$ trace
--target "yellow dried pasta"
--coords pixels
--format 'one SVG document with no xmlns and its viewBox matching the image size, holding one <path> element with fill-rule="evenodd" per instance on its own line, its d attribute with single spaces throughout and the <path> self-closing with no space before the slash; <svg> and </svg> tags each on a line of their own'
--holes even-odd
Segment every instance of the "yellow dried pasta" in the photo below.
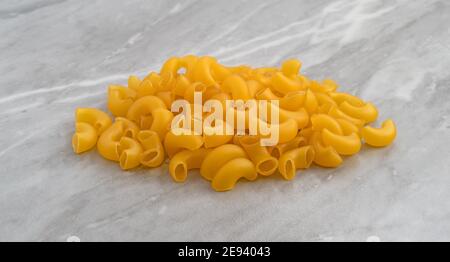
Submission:
<svg viewBox="0 0 450 262">
<path fill-rule="evenodd" d="M 227 191 L 233 189 L 241 178 L 252 182 L 261 176 L 276 175 L 291 181 L 301 169 L 307 169 L 313 164 L 321 167 L 334 168 L 343 165 L 344 157 L 357 154 L 365 143 L 374 147 L 384 147 L 392 143 L 397 135 L 396 125 L 389 118 L 378 128 L 367 125 L 378 120 L 378 110 L 373 104 L 353 95 L 338 90 L 338 84 L 329 78 L 319 81 L 310 79 L 301 72 L 301 62 L 295 58 L 283 61 L 280 67 L 266 67 L 254 68 L 248 65 L 228 66 L 220 64 L 214 57 L 187 55 L 180 57 L 171 57 L 163 65 L 159 72 L 151 72 L 142 78 L 133 75 L 129 77 L 126 85 L 109 85 L 107 93 L 107 107 L 114 119 L 106 113 L 94 108 L 77 108 L 75 116 L 75 132 L 72 137 L 72 149 L 77 155 L 96 147 L 99 154 L 106 159 L 117 162 L 122 169 L 127 170 L 139 167 L 154 168 L 164 165 L 165 159 L 169 158 L 168 172 L 175 182 L 186 181 L 190 169 L 199 169 L 200 176 L 209 182 L 215 191 Z M 256 105 L 242 110 L 230 106 L 229 101 L 242 102 L 245 106 Z M 271 138 L 275 129 L 277 137 L 274 144 L 265 144 L 261 141 Z M 185 100 L 188 105 L 174 112 L 180 100 Z M 179 128 L 179 123 L 188 124 L 188 129 Z M 240 124 L 241 116 L 245 121 Z M 194 128 L 200 127 L 201 132 Z"/>
</svg>

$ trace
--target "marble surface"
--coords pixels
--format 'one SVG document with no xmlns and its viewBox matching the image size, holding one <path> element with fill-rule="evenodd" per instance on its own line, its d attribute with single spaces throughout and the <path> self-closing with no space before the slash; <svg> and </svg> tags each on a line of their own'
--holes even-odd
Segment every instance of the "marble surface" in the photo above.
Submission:
<svg viewBox="0 0 450 262">
<path fill-rule="evenodd" d="M 117 1 L 4 0 L 0 5 L 0 241 L 65 241 L 71 235 L 86 241 L 210 241 L 269 241 L 370 241 L 427 241 L 450 240 L 450 63 L 450 5 L 448 1 L 363 1 L 277 1 Z M 350 158 L 338 169 L 313 168 L 299 173 L 294 181 L 287 182 L 277 178 L 261 179 L 254 183 L 240 183 L 232 192 L 216 193 L 197 173 L 192 173 L 185 184 L 172 183 L 165 166 L 159 169 L 124 172 L 116 165 L 104 160 L 95 151 L 78 156 L 71 151 L 70 140 L 74 127 L 73 119 L 75 107 L 98 107 L 104 109 L 107 84 L 125 83 L 129 74 L 143 75 L 152 70 L 157 70 L 167 57 L 189 53 L 215 55 L 225 64 L 278 65 L 283 59 L 294 57 L 302 60 L 304 73 L 315 79 L 334 78 L 343 90 L 372 101 L 379 107 L 381 119 L 392 117 L 398 125 L 398 138 L 392 146 L 384 149 L 363 148 L 362 153 Z"/>
</svg>

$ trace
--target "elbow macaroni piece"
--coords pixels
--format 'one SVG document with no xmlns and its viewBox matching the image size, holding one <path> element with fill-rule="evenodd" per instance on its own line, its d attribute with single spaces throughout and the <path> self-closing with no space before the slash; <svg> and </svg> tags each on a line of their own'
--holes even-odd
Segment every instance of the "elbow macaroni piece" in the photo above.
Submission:
<svg viewBox="0 0 450 262">
<path fill-rule="evenodd" d="M 97 130 L 91 125 L 86 123 L 80 122 L 76 124 L 76 129 L 75 133 L 72 138 L 72 145 L 74 152 L 78 154 L 87 151 L 91 149 L 96 145 L 98 137 L 97 134 Z"/>
<path fill-rule="evenodd" d="M 312 92 L 309 88 L 306 92 L 304 106 L 306 110 L 310 115 L 316 112 L 319 106 L 316 96 L 313 91 Z"/>
<path fill-rule="evenodd" d="M 204 130 L 203 139 L 205 148 L 214 148 L 227 143 L 231 141 L 233 139 L 233 135 L 221 135 L 205 133 L 209 130 L 205 127 Z M 226 124 L 222 121 L 221 120 L 222 126 L 223 128 L 220 130 L 226 131 L 227 122 Z"/>
<path fill-rule="evenodd" d="M 249 157 L 255 165 L 257 173 L 266 176 L 272 175 L 276 170 L 278 166 L 278 162 L 276 158 L 272 157 L 266 147 L 261 146 L 259 137 L 243 136 L 245 137 L 240 137 L 239 142 L 246 152 Z"/>
<path fill-rule="evenodd" d="M 336 167 L 340 166 L 343 161 L 342 157 L 341 157 L 333 147 L 329 146 L 324 146 L 321 140 L 320 133 L 321 132 L 316 132 L 312 135 L 311 140 L 311 145 L 312 145 L 315 152 L 315 156 L 313 161 L 318 165 L 324 167 Z"/>
<path fill-rule="evenodd" d="M 378 113 L 375 107 L 370 103 L 368 103 L 362 106 L 354 106 L 349 103 L 350 102 L 344 101 L 339 106 L 339 107 L 342 111 L 350 116 L 361 120 L 365 123 L 369 123 L 375 121 L 378 115 Z"/>
<path fill-rule="evenodd" d="M 141 98 L 137 100 L 132 104 L 128 110 L 127 114 L 127 118 L 136 123 L 136 124 L 140 124 L 141 123 L 141 119 L 147 115 L 151 115 L 155 109 L 162 108 L 167 109 L 167 108 L 163 101 L 159 98 L 155 96 L 147 96 Z"/>
<path fill-rule="evenodd" d="M 193 134 L 189 135 L 176 135 L 171 131 L 166 134 L 164 141 L 164 147 L 166 152 L 169 157 L 170 158 L 171 158 L 178 152 L 184 149 L 193 150 L 199 149 L 203 144 L 203 138 L 202 136 Z"/>
<path fill-rule="evenodd" d="M 254 164 L 249 160 L 245 158 L 237 158 L 231 160 L 224 165 L 218 171 L 213 178 L 211 184 L 214 190 L 221 192 L 222 191 L 227 191 L 233 189 L 237 181 L 241 178 L 245 178 L 251 181 L 257 179 L 257 173 Z"/>
<path fill-rule="evenodd" d="M 304 108 L 301 108 L 295 111 L 290 111 L 280 108 L 279 109 L 279 118 L 280 122 L 284 122 L 289 120 L 290 119 L 294 119 L 297 123 L 297 128 L 300 129 L 304 128 L 309 122 L 309 116 L 307 112 Z"/>
<path fill-rule="evenodd" d="M 284 61 L 281 66 L 281 70 L 284 75 L 288 77 L 293 77 L 297 76 L 301 68 L 301 63 L 299 60 L 295 59 L 291 59 Z"/>
<path fill-rule="evenodd" d="M 121 137 L 126 137 L 135 138 L 139 130 L 136 124 L 127 119 L 123 118 L 116 118 L 116 121 L 106 130 L 102 133 L 98 140 L 97 145 L 97 149 L 100 154 L 106 159 L 114 161 L 119 161 L 120 155 L 118 149 L 120 143 Z"/>
<path fill-rule="evenodd" d="M 335 118 L 342 118 L 349 121 L 355 125 L 359 128 L 363 127 L 364 123 L 365 122 L 361 120 L 350 116 L 347 114 L 343 112 L 335 106 L 331 106 L 331 107 L 328 112 L 328 116 L 329 115 Z"/>
<path fill-rule="evenodd" d="M 349 121 L 345 119 L 341 118 L 337 118 L 336 120 L 339 124 L 341 128 L 344 135 L 349 135 L 352 133 L 354 133 L 359 134 L 360 132 L 359 128 L 356 125 Z"/>
<path fill-rule="evenodd" d="M 201 166 L 200 171 L 201 176 L 206 179 L 210 181 L 213 179 L 217 170 L 228 162 L 233 159 L 240 158 L 248 158 L 243 148 L 237 145 L 231 144 L 226 144 L 221 146 L 214 148 L 205 158 Z"/>
<path fill-rule="evenodd" d="M 335 92 L 337 93 L 330 93 L 329 96 L 338 104 L 342 104 L 340 103 L 346 102 L 354 106 L 364 106 L 365 103 L 359 98 L 349 94 L 345 93 L 341 93 Z"/>
<path fill-rule="evenodd" d="M 225 79 L 222 85 L 222 87 L 223 91 L 231 93 L 233 99 L 236 100 L 240 99 L 245 100 L 247 100 L 251 98 L 247 84 L 242 77 L 241 77 L 237 75 L 231 75 Z"/>
<path fill-rule="evenodd" d="M 134 139 L 129 137 L 122 137 L 117 148 L 118 155 L 120 156 L 119 159 L 120 167 L 125 170 L 131 169 L 139 166 L 140 164 L 140 158 L 143 151 L 143 149 L 140 143 Z"/>
<path fill-rule="evenodd" d="M 327 129 L 337 134 L 342 135 L 343 133 L 342 129 L 338 122 L 333 118 L 328 115 L 324 114 L 316 114 L 311 117 L 312 130 L 315 131 L 320 131 L 324 129 Z"/>
<path fill-rule="evenodd" d="M 340 166 L 343 162 L 342 156 L 349 156 L 360 152 L 363 142 L 373 147 L 383 147 L 392 143 L 397 133 L 394 122 L 389 119 L 383 122 L 380 129 L 366 125 L 377 120 L 378 110 L 373 104 L 353 95 L 338 91 L 338 84 L 330 79 L 318 81 L 309 78 L 300 72 L 302 65 L 296 58 L 283 61 L 280 67 L 269 67 L 253 68 L 247 65 L 227 66 L 220 64 L 214 57 L 187 55 L 180 57 L 171 57 L 163 65 L 159 72 L 151 72 L 142 78 L 131 75 L 126 86 L 110 85 L 107 92 L 107 107 L 115 118 L 111 119 L 106 113 L 94 108 L 78 108 L 75 115 L 75 132 L 72 137 L 72 150 L 78 154 L 96 147 L 99 154 L 106 159 L 117 162 L 122 169 L 127 170 L 142 166 L 149 168 L 161 167 L 168 156 L 168 172 L 175 182 L 184 182 L 190 169 L 200 169 L 200 175 L 211 183 L 212 188 L 217 191 L 231 190 L 242 177 L 253 182 L 259 175 L 268 176 L 278 172 L 286 181 L 295 178 L 298 169 L 307 169 L 313 164 L 323 167 L 332 168 Z M 223 108 L 194 113 L 196 107 L 195 92 L 202 93 L 202 109 L 208 100 L 217 100 Z M 178 112 L 171 112 L 172 107 L 176 108 L 175 100 L 186 99 L 190 107 Z M 227 100 L 241 100 L 247 103 L 244 110 L 229 106 Z M 192 126 L 203 127 L 201 134 L 180 126 L 188 121 Z M 265 146 L 260 141 L 274 138 L 277 134 L 277 143 Z M 268 103 L 269 108 L 260 108 L 265 102 L 252 100 L 275 100 L 279 103 Z M 184 110 L 190 110 L 190 120 L 180 118 Z M 221 115 L 225 118 L 234 116 L 234 120 L 214 119 Z M 244 117 L 244 122 L 237 127 L 238 116 Z M 179 121 L 175 129 L 171 129 L 174 120 Z M 217 133 L 222 128 L 229 133 Z M 191 133 L 178 133 L 181 129 Z M 264 114 L 255 117 L 255 112 Z"/>
<path fill-rule="evenodd" d="M 333 133 L 326 128 L 322 130 L 322 139 L 325 145 L 332 146 L 339 154 L 344 155 L 351 155 L 355 154 L 360 151 L 361 145 L 361 141 L 359 137 L 355 132 L 347 136 L 343 135 L 340 135 Z"/>
<path fill-rule="evenodd" d="M 110 126 L 112 122 L 109 116 L 105 113 L 97 109 L 91 108 L 77 108 L 75 117 L 76 121 L 76 128 L 75 133 L 72 137 L 72 147 L 75 153 L 79 154 L 80 153 L 87 151 L 91 149 L 96 145 L 98 137 Z"/>
<path fill-rule="evenodd" d="M 101 135 L 112 123 L 111 118 L 104 112 L 100 110 L 93 108 L 78 108 L 76 111 L 76 121 L 77 123 L 81 122 L 89 124 L 95 128 L 97 132 L 97 135 Z"/>
<path fill-rule="evenodd" d="M 177 182 L 184 182 L 187 177 L 188 170 L 200 168 L 205 158 L 212 149 L 200 148 L 195 150 L 183 150 L 175 154 L 173 158 L 170 160 L 169 167 L 169 172 L 173 179 Z"/>
<path fill-rule="evenodd" d="M 292 140 L 286 143 L 280 144 L 279 144 L 271 149 L 271 155 L 276 158 L 280 158 L 282 154 L 288 151 L 304 146 L 306 146 L 307 142 L 305 138 L 301 136 L 297 136 Z"/>
<path fill-rule="evenodd" d="M 386 120 L 382 124 L 381 128 L 376 128 L 368 126 L 364 127 L 361 132 L 362 136 L 362 137 L 367 144 L 376 147 L 383 147 L 388 145 L 392 143 L 396 136 L 397 131 L 394 122 L 390 119 Z"/>
<path fill-rule="evenodd" d="M 283 97 L 279 99 L 281 109 L 282 108 L 291 111 L 296 111 L 302 109 L 304 110 L 303 106 L 306 96 L 306 92 L 304 91 L 294 91 L 288 93 Z"/>
<path fill-rule="evenodd" d="M 136 91 L 132 89 L 127 88 L 120 86 L 111 85 L 108 90 L 108 108 L 114 116 L 125 117 L 130 107 L 133 103 L 136 96 Z"/>
<path fill-rule="evenodd" d="M 159 137 L 158 133 L 150 130 L 143 130 L 138 133 L 137 137 L 138 141 L 143 145 L 144 151 L 140 157 L 140 163 L 145 166 L 151 167 L 155 167 L 159 166 L 163 163 L 165 156 L 165 152 L 163 146 Z"/>
<path fill-rule="evenodd" d="M 291 180 L 295 177 L 296 169 L 300 169 L 300 168 L 304 169 L 309 168 L 315 157 L 315 152 L 312 146 L 304 146 L 302 147 L 293 149 L 282 154 L 279 160 L 279 170 L 282 176 L 287 180 Z"/>
<path fill-rule="evenodd" d="M 152 115 L 152 122 L 150 127 L 150 131 L 151 130 L 157 133 L 161 141 L 162 140 L 163 140 L 166 134 L 170 129 L 170 125 L 173 118 L 173 113 L 170 111 L 164 108 L 157 108 L 153 110 Z"/>
<path fill-rule="evenodd" d="M 294 79 L 292 79 L 280 72 L 276 72 L 272 78 L 271 81 L 271 85 L 274 89 L 276 91 L 284 95 L 290 92 L 299 90 L 303 87 L 301 82 Z"/>
</svg>

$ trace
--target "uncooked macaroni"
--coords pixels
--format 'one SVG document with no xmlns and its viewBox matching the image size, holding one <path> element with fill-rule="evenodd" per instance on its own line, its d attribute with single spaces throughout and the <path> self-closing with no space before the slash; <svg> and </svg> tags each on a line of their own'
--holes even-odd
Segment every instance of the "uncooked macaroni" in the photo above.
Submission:
<svg viewBox="0 0 450 262">
<path fill-rule="evenodd" d="M 211 183 L 211 187 L 217 191 L 231 190 L 242 177 L 251 182 L 261 176 L 278 176 L 288 180 L 294 179 L 298 171 L 307 169 L 313 164 L 330 169 L 342 165 L 344 158 L 358 153 L 364 143 L 370 146 L 383 147 L 392 143 L 396 136 L 396 126 L 391 119 L 384 121 L 379 128 L 366 125 L 377 121 L 378 111 L 373 104 L 355 96 L 338 90 L 338 84 L 329 78 L 318 82 L 300 73 L 302 63 L 295 59 L 288 59 L 281 64 L 280 68 L 272 67 L 253 68 L 247 65 L 229 66 L 222 65 L 213 57 L 188 55 L 183 57 L 172 57 L 165 62 L 159 72 L 151 72 L 142 78 L 130 76 L 126 85 L 109 85 L 107 93 L 107 107 L 113 117 L 95 108 L 77 108 L 75 116 L 75 132 L 72 137 L 72 146 L 75 153 L 83 153 L 96 147 L 99 154 L 106 159 L 117 162 L 122 169 L 128 170 L 140 167 L 155 168 L 163 165 L 168 156 L 168 172 L 175 182 L 187 181 L 189 169 L 199 169 L 200 176 Z"/>
</svg>

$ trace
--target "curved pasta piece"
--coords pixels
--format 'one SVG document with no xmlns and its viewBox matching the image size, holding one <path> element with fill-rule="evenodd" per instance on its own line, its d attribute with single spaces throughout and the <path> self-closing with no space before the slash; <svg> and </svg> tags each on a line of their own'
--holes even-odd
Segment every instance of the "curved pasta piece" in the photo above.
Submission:
<svg viewBox="0 0 450 262">
<path fill-rule="evenodd" d="M 136 89 L 136 98 L 140 98 L 146 96 L 154 95 L 155 94 L 157 90 L 153 85 L 151 81 L 147 79 L 142 80 L 139 85 Z"/>
<path fill-rule="evenodd" d="M 244 136 L 240 138 L 239 143 L 244 149 L 249 157 L 255 165 L 257 173 L 266 176 L 272 175 L 276 170 L 278 166 L 278 162 L 277 159 L 271 156 L 266 147 L 261 146 L 259 137 L 253 136 Z"/>
<path fill-rule="evenodd" d="M 108 114 L 98 109 L 94 108 L 77 108 L 76 111 L 75 116 L 76 122 L 83 122 L 91 125 L 96 129 L 97 133 L 98 136 L 102 134 L 112 123 L 112 121 Z"/>
<path fill-rule="evenodd" d="M 315 152 L 314 163 L 320 166 L 324 167 L 328 167 L 332 168 L 337 167 L 341 165 L 343 161 L 342 157 L 338 154 L 334 148 L 330 146 L 324 146 L 321 141 L 320 132 L 315 132 L 312 136 L 310 140 L 311 140 L 311 146 L 312 145 Z"/>
<path fill-rule="evenodd" d="M 343 133 L 342 129 L 338 122 L 332 117 L 328 115 L 324 114 L 316 114 L 312 116 L 311 117 L 312 130 L 316 131 L 320 131 L 325 128 L 326 128 L 332 132 L 338 134 L 338 135 L 342 135 Z"/>
<path fill-rule="evenodd" d="M 282 154 L 293 149 L 295 149 L 306 145 L 307 142 L 305 138 L 301 136 L 297 136 L 292 140 L 286 143 L 280 144 L 277 145 L 272 148 L 271 152 L 270 152 L 272 156 L 278 159 L 280 158 Z"/>
<path fill-rule="evenodd" d="M 195 64 L 193 76 L 194 74 L 194 80 L 198 82 L 201 82 L 208 86 L 211 85 L 216 85 L 217 83 L 215 79 L 214 78 L 212 71 L 212 64 L 213 64 L 217 63 L 215 59 L 211 57 L 202 57 L 196 62 L 198 63 Z"/>
<path fill-rule="evenodd" d="M 310 90 L 314 92 L 316 94 L 322 93 L 326 93 L 330 91 L 327 88 L 327 86 L 321 84 L 316 81 L 312 80 L 311 82 L 310 80 Z"/>
<path fill-rule="evenodd" d="M 160 92 L 167 92 L 172 90 L 176 84 L 177 75 L 171 74 L 173 73 L 167 73 L 169 74 L 165 74 L 161 75 L 161 80 L 159 86 L 158 90 L 157 88 L 157 93 Z"/>
<path fill-rule="evenodd" d="M 340 118 L 336 118 L 338 119 L 335 119 L 339 124 L 340 125 L 344 135 L 349 135 L 353 133 L 355 133 L 359 135 L 360 131 L 358 127 L 356 125 L 349 121 L 345 119 Z"/>
<path fill-rule="evenodd" d="M 163 163 L 165 156 L 164 148 L 158 135 L 159 134 L 155 132 L 150 130 L 145 130 L 139 132 L 137 136 L 138 141 L 143 145 L 144 151 L 141 155 L 140 162 L 142 165 L 150 167 L 155 167 L 159 166 Z"/>
<path fill-rule="evenodd" d="M 309 121 L 309 115 L 305 109 L 304 108 L 300 108 L 299 110 L 294 111 L 290 111 L 280 108 L 279 109 L 279 118 L 280 122 L 284 122 L 290 119 L 292 119 L 296 121 L 299 129 L 303 128 L 307 126 Z"/>
<path fill-rule="evenodd" d="M 139 166 L 140 164 L 141 155 L 143 151 L 143 149 L 140 143 L 132 138 L 127 137 L 123 137 L 120 140 L 118 148 L 117 146 L 117 151 L 120 156 L 119 161 L 120 167 L 125 170 L 131 169 Z"/>
<path fill-rule="evenodd" d="M 211 86 L 207 88 L 206 88 L 203 93 L 202 96 L 204 104 L 209 100 L 214 99 L 215 96 L 224 94 L 221 89 L 217 86 Z"/>
<path fill-rule="evenodd" d="M 177 75 L 178 74 L 166 73 L 165 74 L 161 74 L 160 78 L 160 82 L 158 88 L 157 87 L 157 92 L 171 91 L 174 87 L 176 83 Z"/>
<path fill-rule="evenodd" d="M 170 111 L 164 108 L 157 108 L 153 110 L 152 115 L 152 123 L 149 129 L 157 133 L 161 141 L 165 138 L 166 133 L 169 131 L 170 127 L 173 117 L 173 113 Z"/>
<path fill-rule="evenodd" d="M 194 93 L 197 92 L 205 93 L 207 89 L 206 85 L 200 82 L 194 82 L 187 88 L 183 96 L 185 100 L 186 100 L 191 104 L 195 103 L 194 102 Z"/>
<path fill-rule="evenodd" d="M 145 117 L 147 115 L 152 114 L 153 111 L 158 108 L 166 108 L 166 106 L 164 102 L 159 98 L 155 96 L 147 96 L 139 99 L 134 102 L 129 109 L 127 113 L 127 118 L 135 122 L 136 123 L 140 123 L 141 119 L 141 117 Z"/>
<path fill-rule="evenodd" d="M 230 135 L 208 135 L 204 134 L 203 136 L 204 144 L 205 148 L 212 148 L 217 147 L 221 145 L 226 144 L 232 140 L 234 136 Z"/>
<path fill-rule="evenodd" d="M 167 108 L 170 108 L 172 103 L 173 103 L 175 99 L 175 95 L 170 91 L 160 91 L 156 93 L 155 96 L 161 99 L 164 103 Z"/>
<path fill-rule="evenodd" d="M 251 98 L 249 94 L 249 92 L 246 81 L 239 76 L 237 75 L 229 75 L 224 81 L 222 85 L 222 87 L 223 91 L 231 93 L 234 100 L 240 99 L 245 100 L 247 100 Z"/>
<path fill-rule="evenodd" d="M 325 79 L 322 81 L 322 85 L 326 87 L 324 88 L 328 91 L 326 92 L 333 92 L 337 90 L 339 86 L 338 85 L 334 80 L 330 79 Z"/>
<path fill-rule="evenodd" d="M 286 121 L 279 124 L 279 143 L 285 143 L 290 141 L 295 138 L 298 132 L 298 126 L 297 121 L 294 120 L 294 119 L 290 119 Z"/>
<path fill-rule="evenodd" d="M 308 142 L 309 142 L 310 138 L 311 138 L 315 131 L 313 131 L 312 127 L 308 127 L 306 128 L 305 128 L 299 131 L 298 136 L 302 137 L 303 138 Z"/>
<path fill-rule="evenodd" d="M 229 94 L 225 93 L 220 93 L 212 95 L 210 99 L 218 100 L 222 105 L 224 109 L 228 108 L 226 106 L 226 100 L 230 100 L 231 98 L 231 96 Z M 225 113 L 225 110 L 224 111 Z"/>
<path fill-rule="evenodd" d="M 378 115 L 378 111 L 372 103 L 368 103 L 363 106 L 358 107 L 351 105 L 349 102 L 345 101 L 339 105 L 339 109 L 341 110 L 352 117 L 362 120 L 366 123 L 368 123 L 372 122 L 376 120 Z"/>
<path fill-rule="evenodd" d="M 181 62 L 181 63 L 184 67 L 186 72 L 185 73 L 186 77 L 190 80 L 193 81 L 194 79 L 194 69 L 196 64 L 199 59 L 197 56 L 193 55 L 187 55 L 185 56 L 180 58 Z"/>
<path fill-rule="evenodd" d="M 157 90 L 161 90 L 160 84 L 161 86 L 162 79 L 160 75 L 154 72 L 149 73 L 144 79 L 145 80 L 149 80 L 152 84 L 153 87 Z"/>
<path fill-rule="evenodd" d="M 178 96 L 184 96 L 185 93 L 191 84 L 191 82 L 188 77 L 187 77 L 183 75 L 179 75 L 177 79 L 174 88 L 170 91 L 172 91 L 172 93 Z"/>
<path fill-rule="evenodd" d="M 251 181 L 256 179 L 257 175 L 255 167 L 253 163 L 249 160 L 245 158 L 237 158 L 231 160 L 219 169 L 212 180 L 211 184 L 213 189 L 220 192 L 223 191 L 227 191 L 233 189 L 237 181 L 241 178 L 245 178 Z"/>
<path fill-rule="evenodd" d="M 318 102 L 316 97 L 314 93 L 309 89 L 306 92 L 305 100 L 304 105 L 305 108 L 309 114 L 312 114 L 316 112 L 318 108 Z"/>
<path fill-rule="evenodd" d="M 364 101 L 357 97 L 346 93 L 342 93 L 334 92 L 333 93 L 329 93 L 329 96 L 338 104 L 340 104 L 344 102 L 348 102 L 350 104 L 354 106 L 358 106 L 359 107 L 364 106 Z"/>
<path fill-rule="evenodd" d="M 330 111 L 332 107 L 336 107 L 336 105 L 330 103 L 326 103 L 321 105 L 320 105 L 317 111 L 317 113 L 322 114 L 329 114 Z"/>
<path fill-rule="evenodd" d="M 237 145 L 231 144 L 226 144 L 213 149 L 205 158 L 201 166 L 200 171 L 201 176 L 206 179 L 210 181 L 212 180 L 215 174 L 219 168 L 225 165 L 225 164 L 233 159 L 240 158 L 248 158 L 243 148 Z"/>
<path fill-rule="evenodd" d="M 255 79 L 256 80 L 262 84 L 266 86 L 270 85 L 272 76 L 279 70 L 276 68 L 264 67 L 266 68 L 259 68 L 255 69 L 253 75 Z"/>
<path fill-rule="evenodd" d="M 333 117 L 336 118 L 341 118 L 345 119 L 349 121 L 355 125 L 359 128 L 361 128 L 364 124 L 364 122 L 362 120 L 352 117 L 338 109 L 336 106 L 332 106 L 329 111 L 328 114 Z"/>
<path fill-rule="evenodd" d="M 329 104 L 337 106 L 337 103 L 328 95 L 330 94 L 322 93 L 316 93 L 315 95 L 319 105 L 320 106 L 324 105 Z"/>
<path fill-rule="evenodd" d="M 270 126 L 270 129 L 275 128 L 277 128 L 273 125 L 278 126 L 278 130 L 279 136 L 278 143 L 286 143 L 290 141 L 295 138 L 298 132 L 298 125 L 296 120 L 292 119 L 287 119 L 286 121 L 282 122 L 277 125 L 273 124 L 268 124 L 264 122 L 260 119 L 258 119 L 258 125 Z M 257 134 L 262 138 L 267 138 L 271 136 L 269 135 L 264 135 L 260 133 Z"/>
<path fill-rule="evenodd" d="M 280 93 L 284 95 L 290 92 L 300 90 L 302 87 L 302 82 L 294 80 L 288 77 L 281 72 L 276 72 L 271 79 L 271 85 L 273 89 Z"/>
<path fill-rule="evenodd" d="M 296 174 L 296 170 L 301 168 L 304 169 L 309 168 L 315 157 L 315 152 L 312 146 L 305 146 L 293 149 L 282 154 L 279 160 L 279 170 L 282 176 L 287 180 L 292 180 Z"/>
<path fill-rule="evenodd" d="M 297 78 L 298 80 L 302 82 L 303 91 L 304 90 L 306 90 L 310 88 L 311 86 L 311 80 L 309 80 L 306 76 L 302 75 L 298 75 Z"/>
<path fill-rule="evenodd" d="M 99 138 L 97 144 L 97 149 L 100 155 L 106 159 L 114 161 L 119 161 L 120 156 L 118 150 L 119 142 L 123 135 L 124 131 L 123 123 L 119 122 L 116 122 L 111 126 L 104 132 L 102 134 Z"/>
<path fill-rule="evenodd" d="M 96 145 L 98 137 L 97 134 L 97 130 L 91 125 L 87 123 L 81 122 L 77 122 L 79 123 L 76 123 L 75 133 L 72 138 L 72 145 L 74 152 L 78 154 L 87 151 L 91 149 Z"/>
<path fill-rule="evenodd" d="M 136 96 L 136 91 L 121 86 L 117 86 L 111 85 L 108 90 L 108 100 L 107 104 L 108 108 L 114 116 L 119 116 L 123 117 L 127 115 L 128 110 L 133 103 Z"/>
<path fill-rule="evenodd" d="M 296 59 L 288 59 L 290 60 L 286 60 L 282 63 L 281 70 L 284 75 L 288 77 L 294 76 L 298 75 L 302 65 L 300 61 Z"/>
<path fill-rule="evenodd" d="M 169 163 L 169 172 L 172 178 L 177 182 L 183 182 L 187 179 L 188 170 L 200 168 L 204 160 L 207 155 L 211 150 L 211 149 L 200 148 L 192 151 L 190 150 L 183 150 L 175 154 Z"/>
<path fill-rule="evenodd" d="M 166 135 L 164 141 L 164 147 L 166 152 L 169 157 L 170 158 L 171 158 L 178 152 L 184 149 L 193 150 L 200 148 L 203 144 L 203 137 L 199 135 L 175 135 L 172 131 L 168 131 Z"/>
<path fill-rule="evenodd" d="M 303 105 L 306 97 L 306 92 L 302 90 L 300 91 L 295 91 L 287 93 L 285 96 L 279 99 L 279 103 L 281 108 L 292 111 L 296 111 L 300 109 Z"/>
<path fill-rule="evenodd" d="M 238 65 L 240 66 L 231 67 L 227 68 L 229 69 L 231 74 L 235 74 L 238 75 L 246 80 L 248 80 L 251 78 L 252 74 L 252 68 L 246 65 Z"/>
<path fill-rule="evenodd" d="M 97 145 L 97 149 L 100 155 L 101 155 L 106 159 L 114 161 L 119 161 L 120 153 L 119 155 L 118 148 L 121 137 L 135 138 L 139 130 L 135 124 L 129 120 L 124 118 L 116 118 L 116 121 L 106 130 L 101 134 L 98 140 Z"/>
<path fill-rule="evenodd" d="M 220 83 L 226 78 L 233 73 L 230 69 L 216 62 L 211 64 L 211 68 L 213 77 L 216 81 Z"/>
<path fill-rule="evenodd" d="M 353 133 L 347 136 L 343 135 L 338 135 L 331 132 L 326 128 L 322 130 L 322 140 L 325 145 L 332 146 L 336 150 L 338 154 L 345 155 L 351 155 L 355 154 L 360 151 L 361 145 L 361 140 L 359 136 L 355 133 Z"/>
<path fill-rule="evenodd" d="M 396 136 L 397 130 L 396 132 L 396 127 L 394 123 L 391 119 L 388 119 L 382 123 L 381 128 L 377 128 L 366 126 L 361 130 L 361 134 L 366 144 L 376 147 L 383 147 L 388 145 L 392 143 Z"/>
<path fill-rule="evenodd" d="M 265 88 L 260 82 L 251 79 L 246 82 L 247 84 L 249 95 L 250 97 L 254 98 L 258 92 L 259 92 Z"/>
<path fill-rule="evenodd" d="M 140 131 L 139 131 L 136 138 L 142 145 L 145 150 L 154 148 L 158 147 L 161 142 L 157 133 L 153 131 L 149 130 L 142 130 Z"/>
<path fill-rule="evenodd" d="M 269 88 L 264 88 L 260 90 L 255 94 L 256 99 L 263 100 L 277 100 L 281 99 L 280 97 L 273 93 L 273 91 Z"/>
<path fill-rule="evenodd" d="M 140 85 L 141 81 L 137 76 L 131 75 L 130 77 L 129 75 L 128 82 L 128 88 L 132 90 L 137 90 L 139 85 Z"/>
<path fill-rule="evenodd" d="M 128 118 L 117 117 L 114 122 L 118 122 L 122 124 L 123 128 L 123 136 L 129 137 L 132 138 L 136 138 L 139 131 L 139 127 L 133 122 L 127 119 Z"/>
<path fill-rule="evenodd" d="M 179 73 L 178 72 L 183 66 L 179 57 L 172 57 L 168 59 L 167 59 L 165 63 L 163 65 L 160 71 L 160 75 L 171 75 L 175 76 Z"/>
</svg>

